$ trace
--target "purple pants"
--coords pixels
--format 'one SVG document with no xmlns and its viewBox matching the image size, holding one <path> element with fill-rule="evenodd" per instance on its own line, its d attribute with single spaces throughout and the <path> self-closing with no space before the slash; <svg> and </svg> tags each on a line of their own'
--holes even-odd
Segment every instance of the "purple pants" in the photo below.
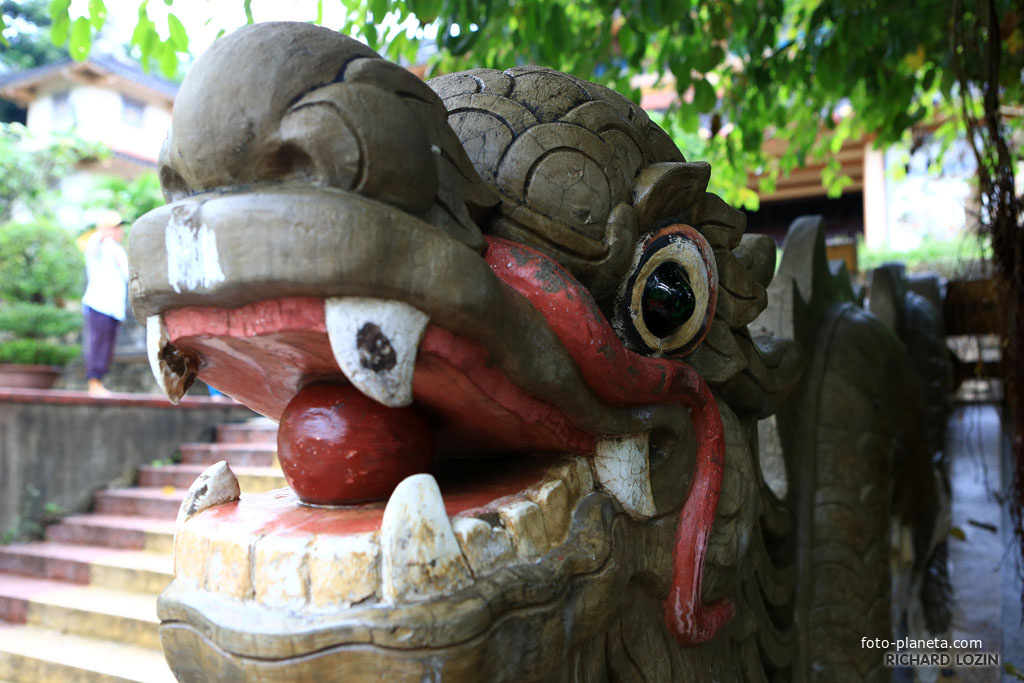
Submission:
<svg viewBox="0 0 1024 683">
<path fill-rule="evenodd" d="M 84 320 L 84 350 L 86 374 L 87 379 L 101 379 L 108 370 L 112 359 L 119 325 L 120 321 L 110 316 L 98 312 L 87 306 L 83 306 Z"/>
</svg>

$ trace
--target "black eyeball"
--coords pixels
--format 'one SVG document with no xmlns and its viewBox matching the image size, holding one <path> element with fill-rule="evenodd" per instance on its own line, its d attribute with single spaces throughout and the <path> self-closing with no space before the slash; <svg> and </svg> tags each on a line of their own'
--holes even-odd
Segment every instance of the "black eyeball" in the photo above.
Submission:
<svg viewBox="0 0 1024 683">
<path fill-rule="evenodd" d="M 639 351 L 660 355 L 689 353 L 703 340 L 712 322 L 717 294 L 717 271 L 711 247 L 696 230 L 684 225 L 673 225 L 652 235 L 642 247 L 633 270 L 623 286 L 616 318 L 628 344 Z"/>
<path fill-rule="evenodd" d="M 660 338 L 665 338 L 684 325 L 693 315 L 696 305 L 696 297 L 689 282 L 689 278 L 684 267 L 678 263 L 666 262 L 659 265 L 646 281 L 641 302 L 642 317 L 649 331 Z"/>
</svg>

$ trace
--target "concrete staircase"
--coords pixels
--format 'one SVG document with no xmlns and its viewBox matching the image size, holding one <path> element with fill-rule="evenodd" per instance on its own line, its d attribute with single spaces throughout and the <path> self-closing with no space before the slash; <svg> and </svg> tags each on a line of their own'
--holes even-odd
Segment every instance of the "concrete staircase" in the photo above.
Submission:
<svg viewBox="0 0 1024 683">
<path fill-rule="evenodd" d="M 172 579 L 172 548 L 175 516 L 188 485 L 211 463 L 227 459 L 239 480 L 243 493 L 265 492 L 286 485 L 276 461 L 276 424 L 256 420 L 249 423 L 220 425 L 215 444 L 180 444 L 181 464 L 141 467 L 137 487 L 98 491 L 92 513 L 68 516 L 47 528 L 45 541 L 0 546 L 0 681 L 40 683 L 46 681 L 174 681 L 159 645 L 156 597 Z"/>
</svg>

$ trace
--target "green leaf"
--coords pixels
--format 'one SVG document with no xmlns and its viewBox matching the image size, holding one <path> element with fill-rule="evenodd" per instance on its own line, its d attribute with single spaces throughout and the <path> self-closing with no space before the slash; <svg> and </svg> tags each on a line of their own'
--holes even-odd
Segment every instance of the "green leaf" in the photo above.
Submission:
<svg viewBox="0 0 1024 683">
<path fill-rule="evenodd" d="M 677 72 L 673 70 L 673 74 L 676 79 L 676 87 L 677 91 L 681 97 L 692 83 L 691 75 L 689 69 L 684 69 L 683 71 Z"/>
<path fill-rule="evenodd" d="M 620 48 L 624 56 L 632 55 L 635 51 L 637 46 L 637 38 L 635 32 L 627 21 L 620 26 L 617 36 Z"/>
<path fill-rule="evenodd" d="M 716 45 L 705 51 L 698 52 L 690 58 L 690 66 L 697 71 L 701 73 L 706 73 L 712 71 L 715 67 L 719 65 L 724 58 L 724 52 L 721 47 Z"/>
<path fill-rule="evenodd" d="M 6 37 L 3 34 L 3 32 L 6 28 L 6 24 L 2 12 L 0 12 L 0 44 L 10 47 L 10 44 Z"/>
<path fill-rule="evenodd" d="M 656 25 L 662 23 L 661 5 L 657 0 L 642 0 L 643 15 L 651 22 Z"/>
<path fill-rule="evenodd" d="M 844 75 L 840 66 L 838 58 L 838 52 L 834 43 L 826 46 L 823 51 L 815 66 L 814 75 L 820 85 L 826 92 L 830 93 L 834 92 L 841 87 L 841 83 Z"/>
<path fill-rule="evenodd" d="M 55 19 L 58 14 L 67 14 L 72 0 L 51 0 L 48 7 L 48 12 L 51 18 L 51 21 Z"/>
<path fill-rule="evenodd" d="M 564 9 L 561 5 L 556 4 L 551 6 L 549 16 L 545 26 L 546 33 L 545 38 L 545 43 L 553 47 L 555 53 L 562 52 L 557 46 L 565 45 L 570 34 L 567 25 L 567 18 Z"/>
<path fill-rule="evenodd" d="M 70 19 L 68 11 L 70 4 L 70 0 L 53 0 L 50 5 L 49 10 L 51 18 L 51 41 L 58 46 L 62 46 L 66 44 L 68 40 L 70 25 Z"/>
<path fill-rule="evenodd" d="M 378 23 L 382 22 L 388 10 L 388 0 L 370 0 L 369 4 L 369 8 L 373 15 L 373 20 Z"/>
<path fill-rule="evenodd" d="M 852 179 L 849 175 L 843 174 L 836 177 L 826 188 L 826 194 L 831 199 L 835 199 L 840 197 L 844 189 L 853 183 Z"/>
<path fill-rule="evenodd" d="M 679 122 L 681 127 L 684 132 L 692 133 L 696 133 L 699 127 L 699 113 L 695 107 L 684 104 L 679 111 Z"/>
<path fill-rule="evenodd" d="M 177 75 L 178 59 L 176 52 L 171 44 L 168 42 L 159 44 L 159 49 L 158 59 L 160 70 L 166 78 L 172 79 Z"/>
<path fill-rule="evenodd" d="M 703 113 L 711 111 L 714 107 L 717 101 L 717 97 L 714 89 L 706 79 L 701 79 L 694 82 L 694 92 L 693 105 L 698 112 Z"/>
<path fill-rule="evenodd" d="M 323 24 L 323 0 L 317 0 L 317 11 L 316 24 Z"/>
<path fill-rule="evenodd" d="M 168 13 L 169 41 L 177 52 L 188 52 L 189 39 L 186 30 L 180 20 L 172 13 Z"/>
<path fill-rule="evenodd" d="M 129 40 L 130 45 L 141 46 L 144 35 L 147 30 L 146 22 L 148 18 L 144 20 L 140 19 L 137 23 Z"/>
<path fill-rule="evenodd" d="M 148 71 L 150 59 L 154 56 L 155 48 L 160 44 L 158 36 L 155 30 L 155 24 L 147 19 L 141 22 L 137 26 L 131 42 L 139 47 L 142 59 L 141 59 L 144 69 Z"/>
<path fill-rule="evenodd" d="M 422 25 L 430 24 L 438 18 L 442 5 L 442 0 L 407 0 L 408 7 Z"/>
<path fill-rule="evenodd" d="M 101 30 L 107 18 L 107 9 L 103 0 L 89 0 L 88 9 L 90 22 L 93 28 L 97 31 Z"/>
<path fill-rule="evenodd" d="M 69 51 L 70 56 L 77 61 L 83 61 L 87 58 L 91 48 L 92 36 L 92 28 L 89 19 L 85 17 L 78 17 L 72 25 L 70 34 Z"/>
<path fill-rule="evenodd" d="M 742 126 L 741 141 L 744 152 L 753 153 L 759 151 L 763 143 L 764 137 L 764 132 L 762 128 L 758 126 Z"/>
<path fill-rule="evenodd" d="M 756 192 L 742 185 L 737 188 L 735 202 L 739 204 L 744 208 L 751 211 L 756 211 L 759 207 L 759 198 Z"/>
<path fill-rule="evenodd" d="M 928 68 L 922 80 L 921 88 L 926 92 L 931 90 L 934 84 L 936 76 L 939 70 L 936 66 L 933 65 Z"/>
<path fill-rule="evenodd" d="M 254 19 L 251 7 L 252 0 L 244 0 L 243 4 L 243 8 L 246 18 L 248 24 L 254 24 Z M 166 3 L 169 0 L 165 0 Z"/>
<path fill-rule="evenodd" d="M 361 32 L 366 39 L 368 45 L 371 49 L 376 50 L 378 42 L 378 33 L 375 25 L 371 22 L 368 22 L 363 25 Z"/>
</svg>

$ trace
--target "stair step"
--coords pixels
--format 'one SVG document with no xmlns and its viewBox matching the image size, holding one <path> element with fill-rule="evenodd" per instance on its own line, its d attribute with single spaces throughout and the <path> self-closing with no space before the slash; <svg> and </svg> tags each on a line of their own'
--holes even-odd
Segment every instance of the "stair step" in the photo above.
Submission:
<svg viewBox="0 0 1024 683">
<path fill-rule="evenodd" d="M 141 466 L 139 472 L 139 485 L 143 487 L 160 487 L 169 486 L 187 489 L 208 466 L 204 464 L 179 464 L 163 466 Z M 280 468 L 274 467 L 231 466 L 243 493 L 262 493 L 286 486 L 286 482 Z"/>
<path fill-rule="evenodd" d="M 241 423 L 229 423 L 218 425 L 216 433 L 216 442 L 223 444 L 244 444 L 261 443 L 276 444 L 278 427 L 274 422 L 258 420 Z"/>
<path fill-rule="evenodd" d="M 271 444 L 267 443 L 182 443 L 179 447 L 183 464 L 204 464 L 209 465 L 221 460 L 226 460 L 232 467 L 239 466 L 259 466 L 266 467 L 274 465 L 276 460 L 276 443 Z"/>
<path fill-rule="evenodd" d="M 103 683 L 129 681 L 152 683 L 173 683 L 175 680 L 160 650 L 108 641 L 33 627 L 0 624 L 0 680 L 16 683 L 35 683 L 45 681 L 83 681 L 87 683 Z"/>
<path fill-rule="evenodd" d="M 211 464 L 224 459 L 231 464 L 244 493 L 262 493 L 287 485 L 276 459 L 277 426 L 267 419 L 222 425 L 217 428 L 217 443 L 181 443 L 182 465 L 140 467 L 139 487 L 97 491 L 94 514 L 69 515 L 46 529 L 47 541 L 0 546 L 0 681 L 174 681 L 160 648 L 156 603 L 158 594 L 171 582 L 174 521 L 187 488 Z"/>
<path fill-rule="evenodd" d="M 108 489 L 97 491 L 94 498 L 96 513 L 119 515 L 131 515 L 144 517 L 170 519 L 176 518 L 181 502 L 184 498 L 187 489 L 170 487 L 134 487 L 121 489 Z"/>
<path fill-rule="evenodd" d="M 47 527 L 46 536 L 48 540 L 63 543 L 149 551 L 154 552 L 171 553 L 173 548 L 174 521 L 166 518 L 155 518 L 121 515 L 96 514 L 69 515 L 58 522 Z"/>
<path fill-rule="evenodd" d="M 172 580 L 173 563 L 170 555 L 138 550 L 130 550 L 49 542 L 33 542 L 0 546 L 0 572 L 138 592 L 156 594 L 162 591 Z"/>
<path fill-rule="evenodd" d="M 93 637 L 156 649 L 160 648 L 159 633 L 159 620 L 156 613 L 157 596 L 153 594 L 135 593 L 95 586 L 85 586 L 59 581 L 37 579 L 0 573 L 0 601 L 6 604 L 11 613 L 0 615 L 8 621 L 22 623 L 35 627 Z"/>
</svg>

